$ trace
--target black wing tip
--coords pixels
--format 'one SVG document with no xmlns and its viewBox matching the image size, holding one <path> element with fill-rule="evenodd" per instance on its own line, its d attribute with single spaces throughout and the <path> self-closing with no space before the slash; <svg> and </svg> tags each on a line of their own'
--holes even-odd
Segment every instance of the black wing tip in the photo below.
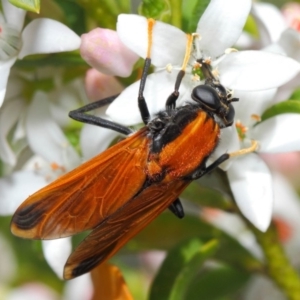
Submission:
<svg viewBox="0 0 300 300">
<path fill-rule="evenodd" d="M 75 278 L 84 274 L 91 271 L 96 267 L 108 259 L 110 254 L 116 246 L 117 242 L 113 243 L 106 248 L 102 253 L 102 255 L 94 255 L 84 260 L 78 262 L 77 264 L 78 259 L 74 258 L 72 259 L 72 256 L 77 253 L 75 249 L 75 251 L 69 258 L 64 268 L 64 272 L 63 276 L 65 280 L 69 280 Z M 72 260 L 75 260 L 75 262 L 72 262 Z"/>
<path fill-rule="evenodd" d="M 38 208 L 38 203 L 34 203 L 18 209 L 15 213 L 12 218 L 11 225 L 12 228 L 15 227 L 21 230 L 29 230 L 33 228 L 39 223 L 41 218 L 42 218 L 45 211 L 42 209 Z"/>
<path fill-rule="evenodd" d="M 69 263 L 67 262 L 64 269 L 64 273 L 63 276 L 65 280 L 68 280 L 73 279 L 86 273 L 87 273 L 97 266 L 100 262 L 101 258 L 97 257 L 92 257 L 83 261 L 78 264 Z"/>
</svg>

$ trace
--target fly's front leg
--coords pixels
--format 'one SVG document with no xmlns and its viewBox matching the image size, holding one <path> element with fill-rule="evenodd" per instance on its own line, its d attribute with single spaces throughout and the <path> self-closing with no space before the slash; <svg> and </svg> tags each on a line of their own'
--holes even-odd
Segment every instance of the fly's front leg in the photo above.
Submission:
<svg viewBox="0 0 300 300">
<path fill-rule="evenodd" d="M 151 64 L 151 52 L 153 36 L 153 28 L 155 25 L 155 20 L 150 18 L 150 19 L 146 20 L 148 21 L 148 41 L 146 58 L 144 62 L 144 65 L 142 75 L 140 82 L 140 84 L 138 96 L 138 106 L 140 111 L 141 117 L 145 125 L 149 124 L 150 119 L 150 115 L 149 111 L 144 95 L 144 91 L 146 83 L 146 81 L 149 71 Z"/>
<path fill-rule="evenodd" d="M 182 80 L 185 75 L 185 71 L 191 55 L 191 53 L 193 42 L 193 35 L 189 34 L 187 34 L 187 40 L 185 56 L 182 65 L 181 69 L 178 74 L 176 78 L 176 80 L 174 90 L 172 93 L 168 98 L 166 102 L 166 110 L 176 109 L 176 102 L 179 96 L 179 90 Z"/>
<path fill-rule="evenodd" d="M 120 124 L 110 121 L 94 115 L 87 114 L 87 112 L 89 112 L 96 109 L 104 106 L 113 102 L 118 96 L 119 95 L 115 95 L 110 97 L 90 103 L 82 107 L 75 110 L 69 112 L 69 116 L 73 119 L 81 122 L 98 126 L 105 128 L 107 128 L 125 135 L 130 135 L 133 131 L 129 128 Z"/>
</svg>

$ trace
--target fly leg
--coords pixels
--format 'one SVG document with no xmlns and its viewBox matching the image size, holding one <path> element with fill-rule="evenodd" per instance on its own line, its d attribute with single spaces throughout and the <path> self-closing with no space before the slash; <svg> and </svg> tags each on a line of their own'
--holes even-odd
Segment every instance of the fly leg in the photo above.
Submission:
<svg viewBox="0 0 300 300">
<path fill-rule="evenodd" d="M 171 212 L 177 217 L 180 218 L 180 219 L 184 217 L 184 212 L 183 207 L 179 198 L 178 198 L 168 207 Z"/>
<path fill-rule="evenodd" d="M 127 135 L 131 134 L 133 131 L 129 128 L 120 124 L 113 122 L 95 115 L 87 114 L 87 112 L 91 111 L 109 104 L 113 102 L 118 96 L 119 95 L 115 95 L 110 97 L 90 103 L 82 107 L 75 110 L 70 111 L 68 116 L 75 120 L 85 123 L 94 125 L 113 130 L 122 134 Z"/>
<path fill-rule="evenodd" d="M 191 55 L 191 53 L 193 42 L 193 35 L 188 34 L 187 36 L 187 40 L 185 56 L 182 65 L 181 69 L 178 74 L 176 78 L 176 80 L 174 90 L 170 96 L 168 98 L 166 102 L 166 110 L 176 109 L 176 102 L 179 96 L 179 88 L 181 84 L 182 80 L 185 75 L 185 71 Z"/>
<path fill-rule="evenodd" d="M 210 165 L 206 167 L 205 163 L 201 163 L 201 164 L 193 173 L 183 179 L 192 180 L 198 179 L 201 177 L 209 173 L 215 169 L 221 164 L 225 161 L 232 157 L 240 156 L 243 155 L 254 152 L 258 147 L 258 142 L 256 141 L 252 141 L 252 143 L 250 147 L 243 149 L 230 153 L 226 153 L 222 155 L 215 161 Z"/>
</svg>

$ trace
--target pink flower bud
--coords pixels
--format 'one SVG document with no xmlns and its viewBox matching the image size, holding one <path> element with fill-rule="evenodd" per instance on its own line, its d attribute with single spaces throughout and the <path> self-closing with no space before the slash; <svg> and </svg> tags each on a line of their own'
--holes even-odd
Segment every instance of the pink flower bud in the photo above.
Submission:
<svg viewBox="0 0 300 300">
<path fill-rule="evenodd" d="M 80 51 L 81 55 L 86 62 L 94 68 L 103 73 L 110 75 L 115 75 L 123 77 L 127 77 L 131 74 L 133 66 L 138 59 L 138 55 L 133 52 L 124 45 L 120 40 L 116 31 L 111 30 L 107 29 L 97 28 L 88 33 L 81 36 L 82 43 L 81 41 Z"/>
<path fill-rule="evenodd" d="M 97 100 L 103 99 L 110 96 L 115 95 L 120 93 L 124 88 L 122 85 L 115 77 L 107 75 L 104 74 L 99 72 L 95 69 L 89 69 L 86 74 L 85 81 L 85 87 L 88 98 L 94 101 Z"/>
</svg>

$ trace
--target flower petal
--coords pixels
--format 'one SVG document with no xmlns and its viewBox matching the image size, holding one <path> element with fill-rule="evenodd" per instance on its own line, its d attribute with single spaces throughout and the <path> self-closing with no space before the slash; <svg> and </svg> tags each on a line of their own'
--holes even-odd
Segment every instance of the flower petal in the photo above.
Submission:
<svg viewBox="0 0 300 300">
<path fill-rule="evenodd" d="M 231 188 L 238 206 L 244 216 L 258 228 L 262 231 L 266 231 L 270 223 L 271 219 L 273 204 L 273 195 L 272 178 L 269 170 L 264 162 L 255 154 L 250 154 L 238 158 L 232 163 L 231 167 L 228 171 L 228 176 Z"/>
<path fill-rule="evenodd" d="M 260 3 L 256 2 L 254 3 L 253 4 L 252 13 L 255 18 L 259 20 L 258 24 L 264 26 L 267 31 L 269 35 L 271 40 L 270 42 L 277 42 L 281 34 L 287 27 L 287 25 L 280 10 L 274 5 L 270 3 Z"/>
<path fill-rule="evenodd" d="M 228 127 L 221 130 L 221 134 L 220 141 L 217 148 L 215 150 L 211 156 L 209 162 L 211 163 L 218 159 L 220 156 L 226 153 L 230 153 L 236 151 L 240 149 L 240 145 L 238 135 L 236 129 L 232 126 Z M 225 171 L 229 169 L 231 165 L 232 161 L 233 160 L 228 160 L 226 161 L 220 165 L 220 168 Z"/>
<path fill-rule="evenodd" d="M 300 114 L 281 114 L 266 120 L 254 127 L 252 131 L 252 138 L 258 140 L 260 145 L 259 151 L 262 152 L 275 153 L 296 151 L 300 151 L 300 136 L 294 130 L 300 126 Z"/>
<path fill-rule="evenodd" d="M 149 75 L 147 78 L 144 94 L 148 107 L 149 111 L 152 116 L 165 108 L 165 104 L 167 99 L 173 91 L 176 78 L 177 72 L 168 73 L 166 72 L 159 72 Z M 142 122 L 137 100 L 140 81 L 138 81 L 126 88 L 121 94 L 107 109 L 106 114 L 114 121 L 127 125 L 137 124 Z M 185 82 L 189 80 L 188 78 L 184 78 L 180 88 L 181 97 L 177 102 L 178 107 L 184 101 L 190 99 L 190 93 Z"/>
<path fill-rule="evenodd" d="M 14 152 L 9 144 L 7 140 L 7 136 L 12 128 L 17 122 L 21 114 L 25 107 L 25 103 L 19 98 L 15 99 L 5 102 L 5 104 L 0 111 L 0 126 L 1 130 L 0 135 L 0 157 L 4 162 L 14 166 L 16 162 L 16 156 Z"/>
<path fill-rule="evenodd" d="M 29 107 L 26 123 L 27 136 L 28 142 L 32 150 L 50 163 L 54 163 L 64 167 L 68 170 L 73 168 L 80 163 L 79 156 L 70 144 L 60 128 L 51 116 L 50 111 L 50 107 L 45 94 L 38 91 Z"/>
<path fill-rule="evenodd" d="M 197 27 L 197 31 L 200 35 L 200 47 L 203 52 L 204 56 L 209 56 L 214 58 L 224 53 L 225 49 L 232 47 L 233 45 L 238 39 L 241 34 L 251 7 L 251 0 L 246 0 L 242 1 L 236 0 L 227 0 L 225 4 L 223 0 L 212 0 L 202 16 Z"/>
<path fill-rule="evenodd" d="M 70 51 L 78 49 L 80 45 L 81 41 L 80 37 L 73 31 L 63 24 L 57 21 L 45 18 L 39 18 L 41 19 L 36 19 L 29 23 L 24 29 L 22 33 L 23 46 L 18 56 L 21 59 L 26 56 L 32 54 L 50 53 L 57 52 Z"/>
<path fill-rule="evenodd" d="M 298 73 L 294 78 L 284 85 L 279 88 L 277 93 L 274 98 L 274 103 L 277 103 L 281 101 L 287 100 L 296 89 L 298 89 L 300 80 L 300 73 Z"/>
<path fill-rule="evenodd" d="M 220 80 L 224 86 L 239 90 L 259 90 L 275 88 L 284 84 L 294 77 L 300 70 L 300 64 L 292 59 L 281 55 L 260 51 L 242 51 L 240 52 L 230 53 L 222 60 L 218 66 L 218 68 L 220 75 Z"/>
<path fill-rule="evenodd" d="M 76 300 L 89 299 L 93 300 L 92 296 L 93 294 L 93 286 L 90 275 L 89 273 L 83 275 L 79 277 L 77 277 L 67 282 L 66 282 L 62 300 L 63 299 L 68 300 Z"/>
<path fill-rule="evenodd" d="M 63 277 L 63 272 L 64 266 L 70 254 L 72 249 L 71 238 L 67 237 L 68 238 L 62 238 L 54 240 L 42 241 L 43 252 L 46 259 L 48 263 L 53 270 L 57 275 L 58 277 L 62 279 Z"/>
<path fill-rule="evenodd" d="M 5 97 L 6 91 L 8 78 L 10 73 L 11 66 L 15 63 L 16 59 L 17 58 L 13 58 L 9 60 L 4 62 L 0 62 L 0 75 L 1 73 L 0 80 L 0 108 L 2 105 Z"/>
<path fill-rule="evenodd" d="M 5 17 L 6 22 L 14 26 L 14 28 L 21 32 L 23 26 L 24 20 L 26 13 L 26 11 L 22 9 L 18 8 L 10 3 L 9 2 L 8 0 L 3 0 L 2 3 L 2 5 Z"/>
<path fill-rule="evenodd" d="M 86 62 L 91 66 L 101 72 L 108 75 L 115 75 L 123 77 L 127 77 L 131 74 L 133 66 L 139 58 L 138 55 L 125 46 L 121 41 L 116 31 L 108 29 L 96 28 L 88 33 L 81 36 L 82 42 L 80 47 L 80 51 L 81 55 Z"/>
<path fill-rule="evenodd" d="M 234 97 L 239 98 L 239 101 L 234 103 L 235 113 L 235 120 L 241 121 L 244 126 L 249 127 L 253 125 L 258 121 L 253 118 L 254 114 L 259 117 L 263 114 L 263 112 L 273 104 L 273 100 L 276 93 L 278 89 L 267 89 L 269 90 L 253 91 L 244 91 L 234 90 Z"/>
<path fill-rule="evenodd" d="M 185 53 L 187 37 L 185 33 L 179 29 L 168 24 L 156 20 L 153 30 L 153 41 L 151 49 L 151 60 L 154 65 L 163 67 L 168 64 L 177 65 L 181 65 L 183 61 Z M 148 46 L 148 36 L 147 19 L 144 17 L 136 15 L 130 15 L 122 14 L 118 16 L 117 29 L 118 34 L 122 42 L 133 51 L 142 57 L 146 59 Z"/>
<path fill-rule="evenodd" d="M 69 126 L 71 120 L 68 114 L 71 110 L 87 102 L 87 98 L 85 93 L 84 86 L 82 79 L 80 78 L 69 83 L 56 88 L 47 94 L 50 104 L 51 114 L 54 119 L 60 127 L 64 128 Z"/>
<path fill-rule="evenodd" d="M 11 215 L 15 212 L 18 207 L 27 197 L 35 192 L 47 184 L 45 177 L 34 172 L 30 171 L 18 171 L 20 172 L 15 172 L 11 175 L 5 178 L 0 178 L 0 215 Z"/>
<path fill-rule="evenodd" d="M 300 32 L 297 31 L 290 28 L 289 28 L 283 32 L 278 42 L 278 43 L 284 50 L 287 56 L 288 56 L 300 62 L 300 55 L 299 51 L 300 39 Z"/>
</svg>

